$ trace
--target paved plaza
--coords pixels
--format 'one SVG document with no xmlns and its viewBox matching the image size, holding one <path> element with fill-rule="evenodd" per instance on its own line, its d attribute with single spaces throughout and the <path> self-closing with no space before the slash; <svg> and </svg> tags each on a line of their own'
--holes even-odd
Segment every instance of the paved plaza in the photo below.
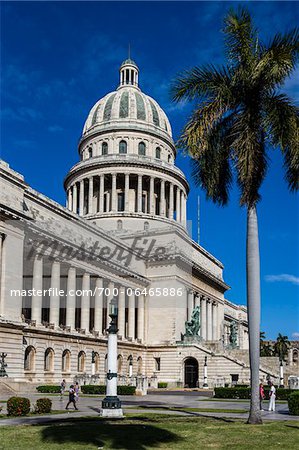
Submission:
<svg viewBox="0 0 299 450">
<path fill-rule="evenodd" d="M 199 392 L 171 392 L 155 393 L 153 392 L 145 396 L 120 396 L 125 414 L 143 414 L 152 413 L 182 415 L 192 417 L 212 417 L 225 418 L 246 419 L 249 408 L 249 401 L 243 400 L 219 400 L 209 397 L 210 392 L 203 393 Z M 70 409 L 68 413 L 65 412 L 65 407 L 68 398 L 66 394 L 61 402 L 59 395 L 55 396 L 50 396 L 46 394 L 30 394 L 29 396 L 32 406 L 38 398 L 45 397 L 51 398 L 52 402 L 52 408 L 55 412 L 61 410 L 62 414 L 57 414 L 42 416 L 33 416 L 21 418 L 4 419 L 0 420 L 0 426 L 23 424 L 37 424 L 67 420 L 70 416 L 78 418 L 83 417 L 95 416 L 99 415 L 101 404 L 102 396 L 80 396 L 78 404 L 78 413 Z M 263 420 L 269 420 L 282 421 L 286 420 L 299 421 L 299 416 L 292 416 L 288 414 L 288 406 L 286 402 L 276 404 L 276 412 L 268 412 L 268 402 L 264 402 L 264 410 L 262 413 Z M 3 403 L 3 413 L 5 413 L 5 404 Z M 225 412 L 219 412 L 221 408 Z M 189 409 L 200 409 L 197 411 Z M 211 409 L 216 411 L 206 411 Z M 240 410 L 239 414 L 236 410 Z M 231 410 L 234 412 L 227 412 Z"/>
</svg>

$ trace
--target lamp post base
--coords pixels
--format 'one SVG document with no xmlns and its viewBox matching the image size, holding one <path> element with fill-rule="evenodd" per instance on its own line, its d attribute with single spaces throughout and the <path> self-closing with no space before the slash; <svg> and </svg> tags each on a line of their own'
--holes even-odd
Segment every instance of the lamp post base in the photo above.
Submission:
<svg viewBox="0 0 299 450">
<path fill-rule="evenodd" d="M 122 408 L 103 408 L 102 410 L 101 408 L 100 414 L 102 417 L 115 418 L 122 418 L 123 416 L 123 412 Z"/>
</svg>

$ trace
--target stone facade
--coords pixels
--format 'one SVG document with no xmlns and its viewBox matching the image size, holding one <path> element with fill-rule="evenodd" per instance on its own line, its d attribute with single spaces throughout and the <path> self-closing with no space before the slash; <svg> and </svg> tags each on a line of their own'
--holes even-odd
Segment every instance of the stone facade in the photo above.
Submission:
<svg viewBox="0 0 299 450">
<path fill-rule="evenodd" d="M 0 349 L 8 354 L 6 358 L 8 379 L 15 382 L 56 383 L 63 378 L 72 381 L 76 376 L 87 382 L 105 382 L 107 341 L 106 331 L 109 321 L 109 304 L 114 297 L 118 303 L 118 336 L 119 346 L 118 373 L 120 382 L 129 383 L 138 375 L 147 378 L 150 385 L 155 386 L 160 379 L 174 386 L 202 386 L 205 357 L 208 365 L 208 381 L 210 386 L 239 381 L 249 382 L 249 365 L 240 357 L 248 348 L 247 308 L 229 302 L 224 296 L 228 287 L 223 279 L 223 264 L 190 238 L 187 232 L 187 200 L 189 185 L 184 175 L 174 164 L 176 153 L 169 122 L 165 114 L 155 101 L 141 92 L 138 85 L 138 67 L 130 59 L 121 66 L 119 88 L 99 101 L 92 109 L 87 119 L 79 145 L 80 162 L 70 169 L 64 182 L 67 200 L 65 208 L 28 186 L 23 177 L 1 162 L 1 193 L 0 204 L 1 224 L 0 255 L 1 294 L 0 309 Z M 200 331 L 194 339 L 184 340 L 185 322 L 190 320 L 195 306 L 200 309 Z M 274 372 L 261 367 L 261 379 L 267 375 L 276 376 Z M 235 335 L 234 344 L 231 338 L 233 328 Z"/>
</svg>

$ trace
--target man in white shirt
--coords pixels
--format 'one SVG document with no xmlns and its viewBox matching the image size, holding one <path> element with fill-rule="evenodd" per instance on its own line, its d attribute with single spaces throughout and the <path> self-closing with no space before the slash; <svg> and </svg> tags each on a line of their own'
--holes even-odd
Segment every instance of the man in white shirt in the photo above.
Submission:
<svg viewBox="0 0 299 450">
<path fill-rule="evenodd" d="M 270 397 L 269 406 L 269 411 L 271 411 L 275 412 L 275 405 L 276 393 L 276 389 L 272 382 L 271 382 L 270 386 L 269 399 Z"/>
</svg>

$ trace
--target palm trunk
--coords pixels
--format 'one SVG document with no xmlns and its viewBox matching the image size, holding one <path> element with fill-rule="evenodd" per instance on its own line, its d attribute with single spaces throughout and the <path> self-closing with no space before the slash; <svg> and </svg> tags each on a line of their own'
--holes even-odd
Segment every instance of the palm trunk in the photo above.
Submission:
<svg viewBox="0 0 299 450">
<path fill-rule="evenodd" d="M 248 207 L 247 214 L 247 253 L 246 257 L 247 279 L 247 301 L 248 315 L 249 337 L 250 376 L 251 391 L 250 415 L 249 413 L 248 423 L 253 424 L 262 424 L 259 399 L 259 372 L 260 350 L 260 261 L 259 250 L 258 227 L 257 215 L 255 206 L 253 207 Z"/>
</svg>

